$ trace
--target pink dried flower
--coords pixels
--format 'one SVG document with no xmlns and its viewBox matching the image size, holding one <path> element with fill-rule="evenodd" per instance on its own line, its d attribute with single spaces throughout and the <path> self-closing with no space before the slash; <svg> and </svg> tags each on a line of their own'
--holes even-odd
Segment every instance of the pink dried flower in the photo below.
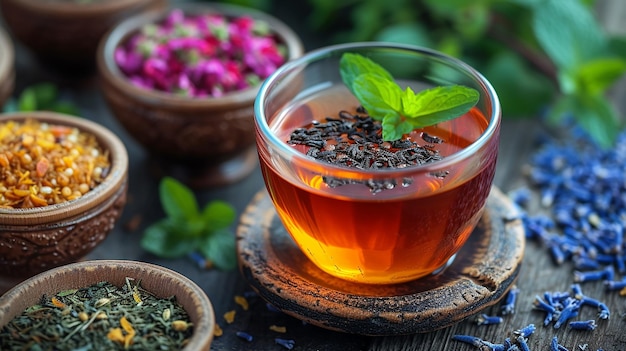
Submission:
<svg viewBox="0 0 626 351">
<path fill-rule="evenodd" d="M 170 12 L 161 23 L 147 25 L 130 39 L 118 47 L 114 55 L 115 61 L 121 70 L 135 86 L 194 97 L 219 96 L 258 84 L 286 61 L 285 56 L 275 36 L 268 31 L 258 30 L 267 27 L 266 23 L 248 16 L 230 18 L 214 13 L 188 17 L 180 8 Z"/>
</svg>

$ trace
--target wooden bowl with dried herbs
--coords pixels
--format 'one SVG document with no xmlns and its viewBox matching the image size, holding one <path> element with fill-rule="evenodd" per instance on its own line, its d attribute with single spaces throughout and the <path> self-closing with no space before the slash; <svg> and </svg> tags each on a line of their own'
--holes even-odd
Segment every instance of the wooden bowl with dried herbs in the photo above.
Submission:
<svg viewBox="0 0 626 351">
<path fill-rule="evenodd" d="M 0 109 L 1 109 L 5 101 L 9 98 L 13 91 L 15 82 L 15 75 L 14 64 L 15 54 L 13 44 L 7 33 L 0 26 Z"/>
<path fill-rule="evenodd" d="M 123 21 L 102 40 L 97 57 L 104 96 L 114 115 L 129 133 L 157 159 L 164 173 L 172 176 L 195 188 L 215 186 L 234 182 L 248 175 L 257 166 L 253 118 L 253 104 L 261 82 L 278 67 L 288 60 L 301 56 L 304 49 L 300 39 L 288 26 L 276 18 L 253 9 L 224 4 L 206 3 L 183 4 L 158 14 L 138 16 Z"/>
<path fill-rule="evenodd" d="M 0 282 L 4 291 L 19 281 L 51 268 L 79 260 L 95 248 L 112 230 L 126 203 L 128 163 L 127 151 L 122 141 L 104 126 L 82 118 L 50 112 L 20 112 L 0 114 Z"/>
<path fill-rule="evenodd" d="M 29 345 L 37 345 L 43 350 L 53 349 L 68 350 L 174 350 L 197 351 L 209 350 L 215 326 L 215 319 L 212 305 L 204 291 L 188 278 L 167 268 L 143 262 L 122 260 L 93 260 L 70 264 L 46 271 L 23 282 L 0 297 L 0 349 L 8 351 L 30 349 Z"/>
</svg>

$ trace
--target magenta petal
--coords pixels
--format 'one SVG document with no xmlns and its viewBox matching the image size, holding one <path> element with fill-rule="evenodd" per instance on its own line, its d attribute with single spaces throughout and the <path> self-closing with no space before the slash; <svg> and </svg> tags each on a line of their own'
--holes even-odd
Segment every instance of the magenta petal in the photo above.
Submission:
<svg viewBox="0 0 626 351">
<path fill-rule="evenodd" d="M 186 15 L 180 8 L 171 11 L 163 21 L 145 31 L 140 31 L 115 51 L 114 58 L 117 65 L 134 85 L 167 92 L 179 93 L 184 92 L 186 96 L 200 97 L 205 96 L 221 96 L 228 92 L 247 88 L 250 84 L 245 77 L 253 74 L 263 79 L 284 62 L 284 58 L 280 53 L 272 36 L 260 34 L 254 30 L 260 24 L 250 17 L 227 18 L 220 14 Z"/>
</svg>

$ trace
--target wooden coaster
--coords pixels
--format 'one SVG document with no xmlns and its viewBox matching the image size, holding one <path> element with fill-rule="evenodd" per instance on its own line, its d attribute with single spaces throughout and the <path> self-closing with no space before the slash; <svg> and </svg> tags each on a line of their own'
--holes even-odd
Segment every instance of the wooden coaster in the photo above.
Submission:
<svg viewBox="0 0 626 351">
<path fill-rule="evenodd" d="M 476 228 L 451 265 L 441 273 L 406 283 L 390 285 L 371 285 L 354 283 L 334 277 L 322 271 L 304 256 L 284 228 L 277 215 L 267 192 L 263 190 L 256 195 L 242 216 L 237 234 L 240 270 L 251 286 L 264 299 L 285 313 L 319 327 L 350 333 L 375 336 L 407 334 L 429 332 L 452 325 L 499 301 L 515 281 L 521 265 L 525 243 L 525 233 L 517 209 L 498 188 L 492 188 L 485 212 Z"/>
</svg>

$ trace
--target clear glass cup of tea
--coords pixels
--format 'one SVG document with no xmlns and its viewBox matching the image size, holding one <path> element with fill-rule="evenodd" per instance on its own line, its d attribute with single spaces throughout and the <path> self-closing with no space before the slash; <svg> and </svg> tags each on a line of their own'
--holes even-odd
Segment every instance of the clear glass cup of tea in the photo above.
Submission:
<svg viewBox="0 0 626 351">
<path fill-rule="evenodd" d="M 315 50 L 281 67 L 263 83 L 255 103 L 256 138 L 260 164 L 266 187 L 280 219 L 298 247 L 320 269 L 333 276 L 358 283 L 389 284 L 405 282 L 439 272 L 450 263 L 471 234 L 483 213 L 495 173 L 501 118 L 501 107 L 493 87 L 479 72 L 461 61 L 430 49 L 393 43 L 365 42 L 336 45 Z M 415 130 L 402 136 L 430 161 L 417 164 L 401 163 L 389 166 L 391 154 L 407 153 L 395 144 L 379 143 L 381 150 L 373 151 L 362 146 L 363 133 L 355 123 L 372 123 L 359 101 L 345 85 L 340 74 L 340 59 L 347 52 L 369 58 L 391 73 L 402 89 L 409 86 L 416 92 L 438 86 L 460 85 L 478 90 L 479 99 L 475 106 L 457 118 Z M 320 130 L 326 130 L 322 135 L 331 136 L 319 141 Z M 342 154 L 338 155 L 335 150 L 341 146 Z"/>
</svg>

